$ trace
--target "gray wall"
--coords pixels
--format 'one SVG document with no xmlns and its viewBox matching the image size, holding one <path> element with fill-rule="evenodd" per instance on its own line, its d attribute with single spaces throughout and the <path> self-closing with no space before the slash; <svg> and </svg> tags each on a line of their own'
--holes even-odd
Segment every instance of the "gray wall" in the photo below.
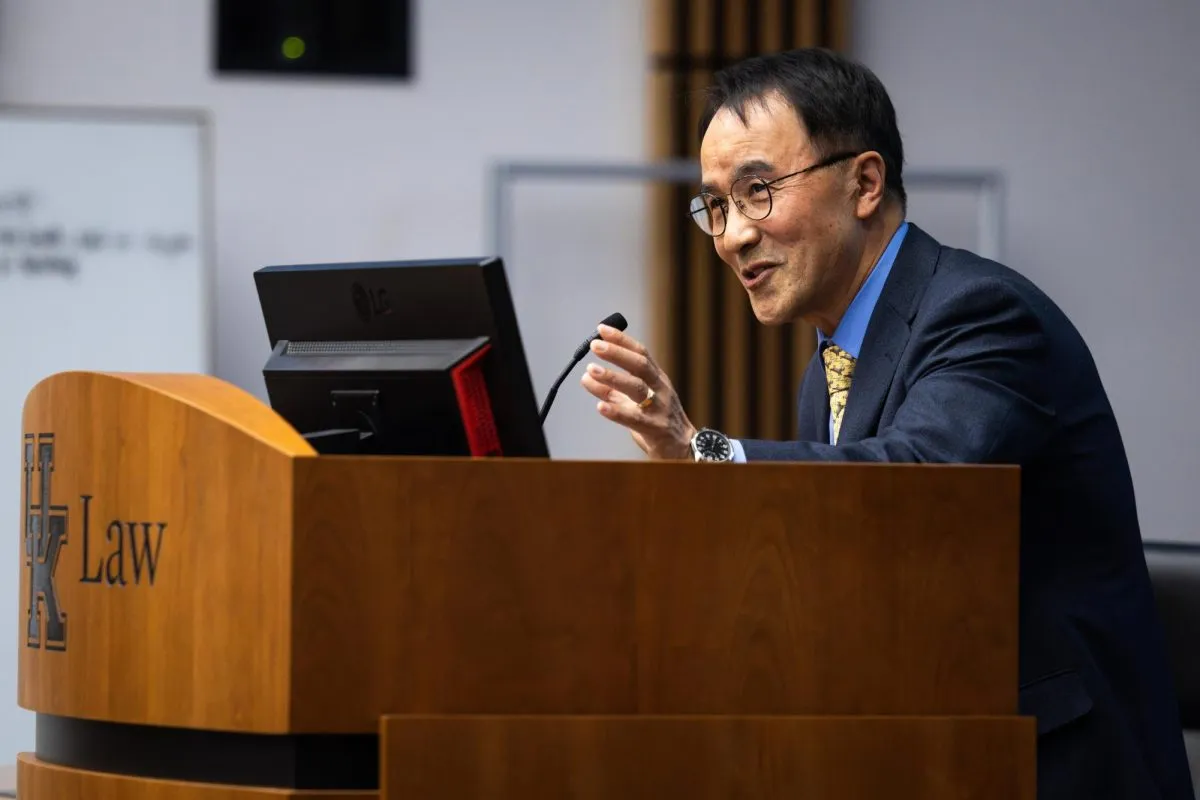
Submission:
<svg viewBox="0 0 1200 800">
<path fill-rule="evenodd" d="M 988 166 L 1004 171 L 1008 185 L 1006 261 L 1033 279 L 1064 307 L 1091 345 L 1120 422 L 1133 467 L 1144 537 L 1200 541 L 1196 496 L 1200 465 L 1200 428 L 1194 411 L 1200 387 L 1200 364 L 1195 346 L 1200 339 L 1198 240 L 1200 168 L 1194 146 L 1200 131 L 1200 2 L 1186 0 L 854 0 L 854 52 L 877 72 L 893 97 L 911 166 Z"/>
</svg>

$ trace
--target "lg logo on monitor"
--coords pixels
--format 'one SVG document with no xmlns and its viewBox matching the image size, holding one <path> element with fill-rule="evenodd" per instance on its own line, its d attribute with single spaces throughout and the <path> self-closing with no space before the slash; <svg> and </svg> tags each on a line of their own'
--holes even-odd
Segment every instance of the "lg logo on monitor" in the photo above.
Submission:
<svg viewBox="0 0 1200 800">
<path fill-rule="evenodd" d="M 386 290 L 381 288 L 372 290 L 365 287 L 360 283 L 356 282 L 352 286 L 352 300 L 357 314 L 364 322 L 369 323 L 374 317 L 390 315 L 393 310 L 389 299 Z"/>
</svg>

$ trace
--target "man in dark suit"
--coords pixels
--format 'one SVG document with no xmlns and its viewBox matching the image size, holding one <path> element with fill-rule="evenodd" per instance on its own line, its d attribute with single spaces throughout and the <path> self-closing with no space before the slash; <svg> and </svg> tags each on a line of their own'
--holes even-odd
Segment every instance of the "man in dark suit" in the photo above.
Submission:
<svg viewBox="0 0 1200 800">
<path fill-rule="evenodd" d="M 639 341 L 606 328 L 592 350 L 612 367 L 590 364 L 582 384 L 599 399 L 598 412 L 629 429 L 638 445 L 653 458 L 735 462 L 760 460 L 1006 463 L 1022 465 L 1019 710 L 1038 719 L 1039 798 L 1191 800 L 1193 796 L 1177 709 L 1142 548 L 1131 477 L 1118 427 L 1088 348 L 1072 324 L 1046 295 L 1015 271 L 965 251 L 944 247 L 906 218 L 901 139 L 888 93 L 869 69 L 826 51 L 803 50 L 743 61 L 718 75 L 700 124 L 703 186 L 691 206 L 693 216 L 743 283 L 757 318 L 766 325 L 803 319 L 817 329 L 819 346 L 804 376 L 799 402 L 799 442 L 736 441 L 691 423 L 669 381 Z"/>
</svg>

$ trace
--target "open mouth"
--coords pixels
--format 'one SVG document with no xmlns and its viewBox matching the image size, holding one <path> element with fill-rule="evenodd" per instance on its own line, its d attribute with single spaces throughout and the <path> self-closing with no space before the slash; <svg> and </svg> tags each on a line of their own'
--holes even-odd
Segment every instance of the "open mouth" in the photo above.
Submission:
<svg viewBox="0 0 1200 800">
<path fill-rule="evenodd" d="M 745 287 L 749 289 L 761 283 L 779 265 L 768 263 L 756 263 L 744 268 L 740 272 L 740 277 Z"/>
</svg>

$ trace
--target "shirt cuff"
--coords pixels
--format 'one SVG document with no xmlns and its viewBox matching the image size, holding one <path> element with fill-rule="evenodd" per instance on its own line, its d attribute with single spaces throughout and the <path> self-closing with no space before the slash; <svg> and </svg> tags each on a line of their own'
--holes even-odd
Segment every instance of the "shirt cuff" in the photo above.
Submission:
<svg viewBox="0 0 1200 800">
<path fill-rule="evenodd" d="M 747 463 L 747 461 L 743 447 L 740 441 L 736 439 L 730 439 L 733 451 L 732 463 Z"/>
</svg>

